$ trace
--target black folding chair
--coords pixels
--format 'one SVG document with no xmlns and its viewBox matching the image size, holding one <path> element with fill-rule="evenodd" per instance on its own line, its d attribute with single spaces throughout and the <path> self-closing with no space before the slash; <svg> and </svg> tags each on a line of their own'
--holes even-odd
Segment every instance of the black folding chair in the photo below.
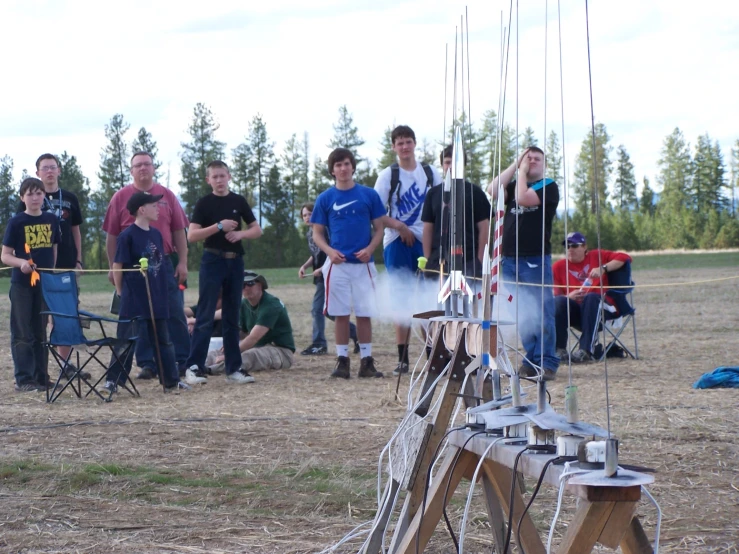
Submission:
<svg viewBox="0 0 739 554">
<path fill-rule="evenodd" d="M 631 263 L 627 262 L 618 270 L 608 273 L 608 281 L 609 287 L 605 294 L 612 300 L 610 304 L 601 301 L 601 308 L 604 312 L 603 317 L 605 321 L 605 326 L 598 324 L 597 335 L 604 338 L 606 344 L 604 349 L 598 342 L 594 356 L 597 361 L 603 360 L 615 345 L 620 347 L 626 355 L 638 360 L 638 346 L 635 315 L 636 310 L 633 306 L 633 290 L 635 285 L 631 277 Z M 569 351 L 573 352 L 578 349 L 581 331 L 569 326 L 569 331 L 574 339 L 574 344 Z M 630 325 L 632 327 L 633 335 L 633 349 L 627 346 L 621 336 Z"/>
<path fill-rule="evenodd" d="M 121 339 L 107 335 L 103 322 L 116 323 L 119 321 L 78 309 L 78 292 L 75 272 L 43 273 L 41 275 L 42 292 L 48 311 L 42 312 L 42 317 L 51 316 L 53 323 L 53 328 L 49 338 L 44 344 L 52 355 L 59 368 L 59 374 L 53 386 L 47 390 L 47 402 L 53 403 L 69 386 L 79 399 L 82 395 L 83 383 L 88 388 L 85 397 L 94 392 L 103 401 L 110 401 L 112 392 L 105 397 L 97 389 L 98 385 L 107 377 L 108 368 L 114 364 L 107 364 L 100 358 L 101 352 L 109 350 L 111 354 L 111 361 L 122 361 L 132 355 L 136 337 Z M 103 375 L 96 381 L 87 378 L 84 370 L 93 360 L 104 369 Z M 102 338 L 88 340 L 83 333 L 83 327 L 88 329 L 94 324 L 98 324 Z M 132 395 L 141 396 L 128 375 L 125 383 L 119 384 Z M 76 356 L 76 368 L 70 376 L 67 367 L 72 355 Z M 71 347 L 69 357 L 62 356 L 57 349 L 62 346 Z M 87 358 L 80 364 L 80 347 L 84 347 L 82 354 Z"/>
</svg>

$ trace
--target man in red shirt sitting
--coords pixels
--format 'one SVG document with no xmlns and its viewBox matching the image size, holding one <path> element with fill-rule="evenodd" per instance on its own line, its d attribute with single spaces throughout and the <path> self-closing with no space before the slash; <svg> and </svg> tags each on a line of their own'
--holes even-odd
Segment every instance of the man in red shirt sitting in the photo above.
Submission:
<svg viewBox="0 0 739 554">
<path fill-rule="evenodd" d="M 605 290 L 608 286 L 608 273 L 621 269 L 626 262 L 631 262 L 631 257 L 627 253 L 604 250 L 588 250 L 585 236 L 578 232 L 568 233 L 565 243 L 567 247 L 566 259 L 559 260 L 553 264 L 553 278 L 554 284 L 557 355 L 563 360 L 567 359 L 567 341 L 568 327 L 571 326 L 581 330 L 579 348 L 571 354 L 572 363 L 583 363 L 592 360 L 600 321 L 599 307 L 601 298 L 601 281 Z M 605 319 L 614 319 L 619 316 L 611 299 L 605 295 Z"/>
</svg>

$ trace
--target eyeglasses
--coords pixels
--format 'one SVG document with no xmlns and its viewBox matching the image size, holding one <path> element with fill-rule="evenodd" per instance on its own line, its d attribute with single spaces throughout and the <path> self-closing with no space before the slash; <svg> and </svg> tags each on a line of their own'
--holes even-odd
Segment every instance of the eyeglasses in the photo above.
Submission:
<svg viewBox="0 0 739 554">
<path fill-rule="evenodd" d="M 43 172 L 54 171 L 58 169 L 58 166 L 56 165 L 45 165 L 47 166 L 43 166 L 39 167 L 39 170 Z"/>
<path fill-rule="evenodd" d="M 258 282 L 254 281 L 249 281 L 251 282 L 246 282 L 244 283 L 244 287 L 251 287 L 253 286 Z"/>
<path fill-rule="evenodd" d="M 582 247 L 585 245 L 583 244 L 574 244 L 568 243 L 567 248 L 569 249 Z"/>
<path fill-rule="evenodd" d="M 142 162 L 140 163 L 135 164 L 132 166 L 134 169 L 138 169 L 148 167 L 152 167 L 154 163 L 150 162 Z"/>
</svg>

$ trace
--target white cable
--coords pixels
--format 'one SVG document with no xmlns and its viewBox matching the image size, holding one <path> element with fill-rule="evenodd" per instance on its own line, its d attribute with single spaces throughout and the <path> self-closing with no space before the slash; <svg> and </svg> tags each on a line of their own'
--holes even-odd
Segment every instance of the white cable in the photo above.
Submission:
<svg viewBox="0 0 739 554">
<path fill-rule="evenodd" d="M 499 437 L 494 440 L 486 449 L 480 458 L 471 481 L 461 525 L 458 552 L 464 552 L 463 548 L 466 524 L 467 519 L 475 485 L 479 471 L 488 453 L 497 443 L 506 437 Z"/>
<path fill-rule="evenodd" d="M 566 482 L 569 478 L 577 474 L 588 473 L 590 470 L 577 470 L 569 471 L 572 462 L 566 462 L 565 464 L 563 473 L 559 476 L 560 482 L 557 505 L 550 528 L 547 544 L 547 548 L 546 550 L 547 554 L 551 554 L 551 545 L 553 537 L 553 533 L 560 513 L 563 495 Z"/>
<path fill-rule="evenodd" d="M 662 512 L 660 507 L 656 500 L 648 490 L 643 486 L 641 486 L 641 489 L 647 496 L 654 505 L 657 511 L 658 516 L 655 531 L 655 538 L 653 552 L 655 554 L 659 554 L 659 545 L 661 528 Z"/>
</svg>

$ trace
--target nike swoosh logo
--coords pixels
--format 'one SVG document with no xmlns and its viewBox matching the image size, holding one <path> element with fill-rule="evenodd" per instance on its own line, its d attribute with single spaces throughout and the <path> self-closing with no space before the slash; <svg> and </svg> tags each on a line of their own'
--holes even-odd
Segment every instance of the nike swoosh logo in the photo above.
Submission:
<svg viewBox="0 0 739 554">
<path fill-rule="evenodd" d="M 354 200 L 345 204 L 337 205 L 339 204 L 334 203 L 333 208 L 335 211 L 339 211 L 344 208 L 356 202 L 358 200 Z"/>
</svg>

